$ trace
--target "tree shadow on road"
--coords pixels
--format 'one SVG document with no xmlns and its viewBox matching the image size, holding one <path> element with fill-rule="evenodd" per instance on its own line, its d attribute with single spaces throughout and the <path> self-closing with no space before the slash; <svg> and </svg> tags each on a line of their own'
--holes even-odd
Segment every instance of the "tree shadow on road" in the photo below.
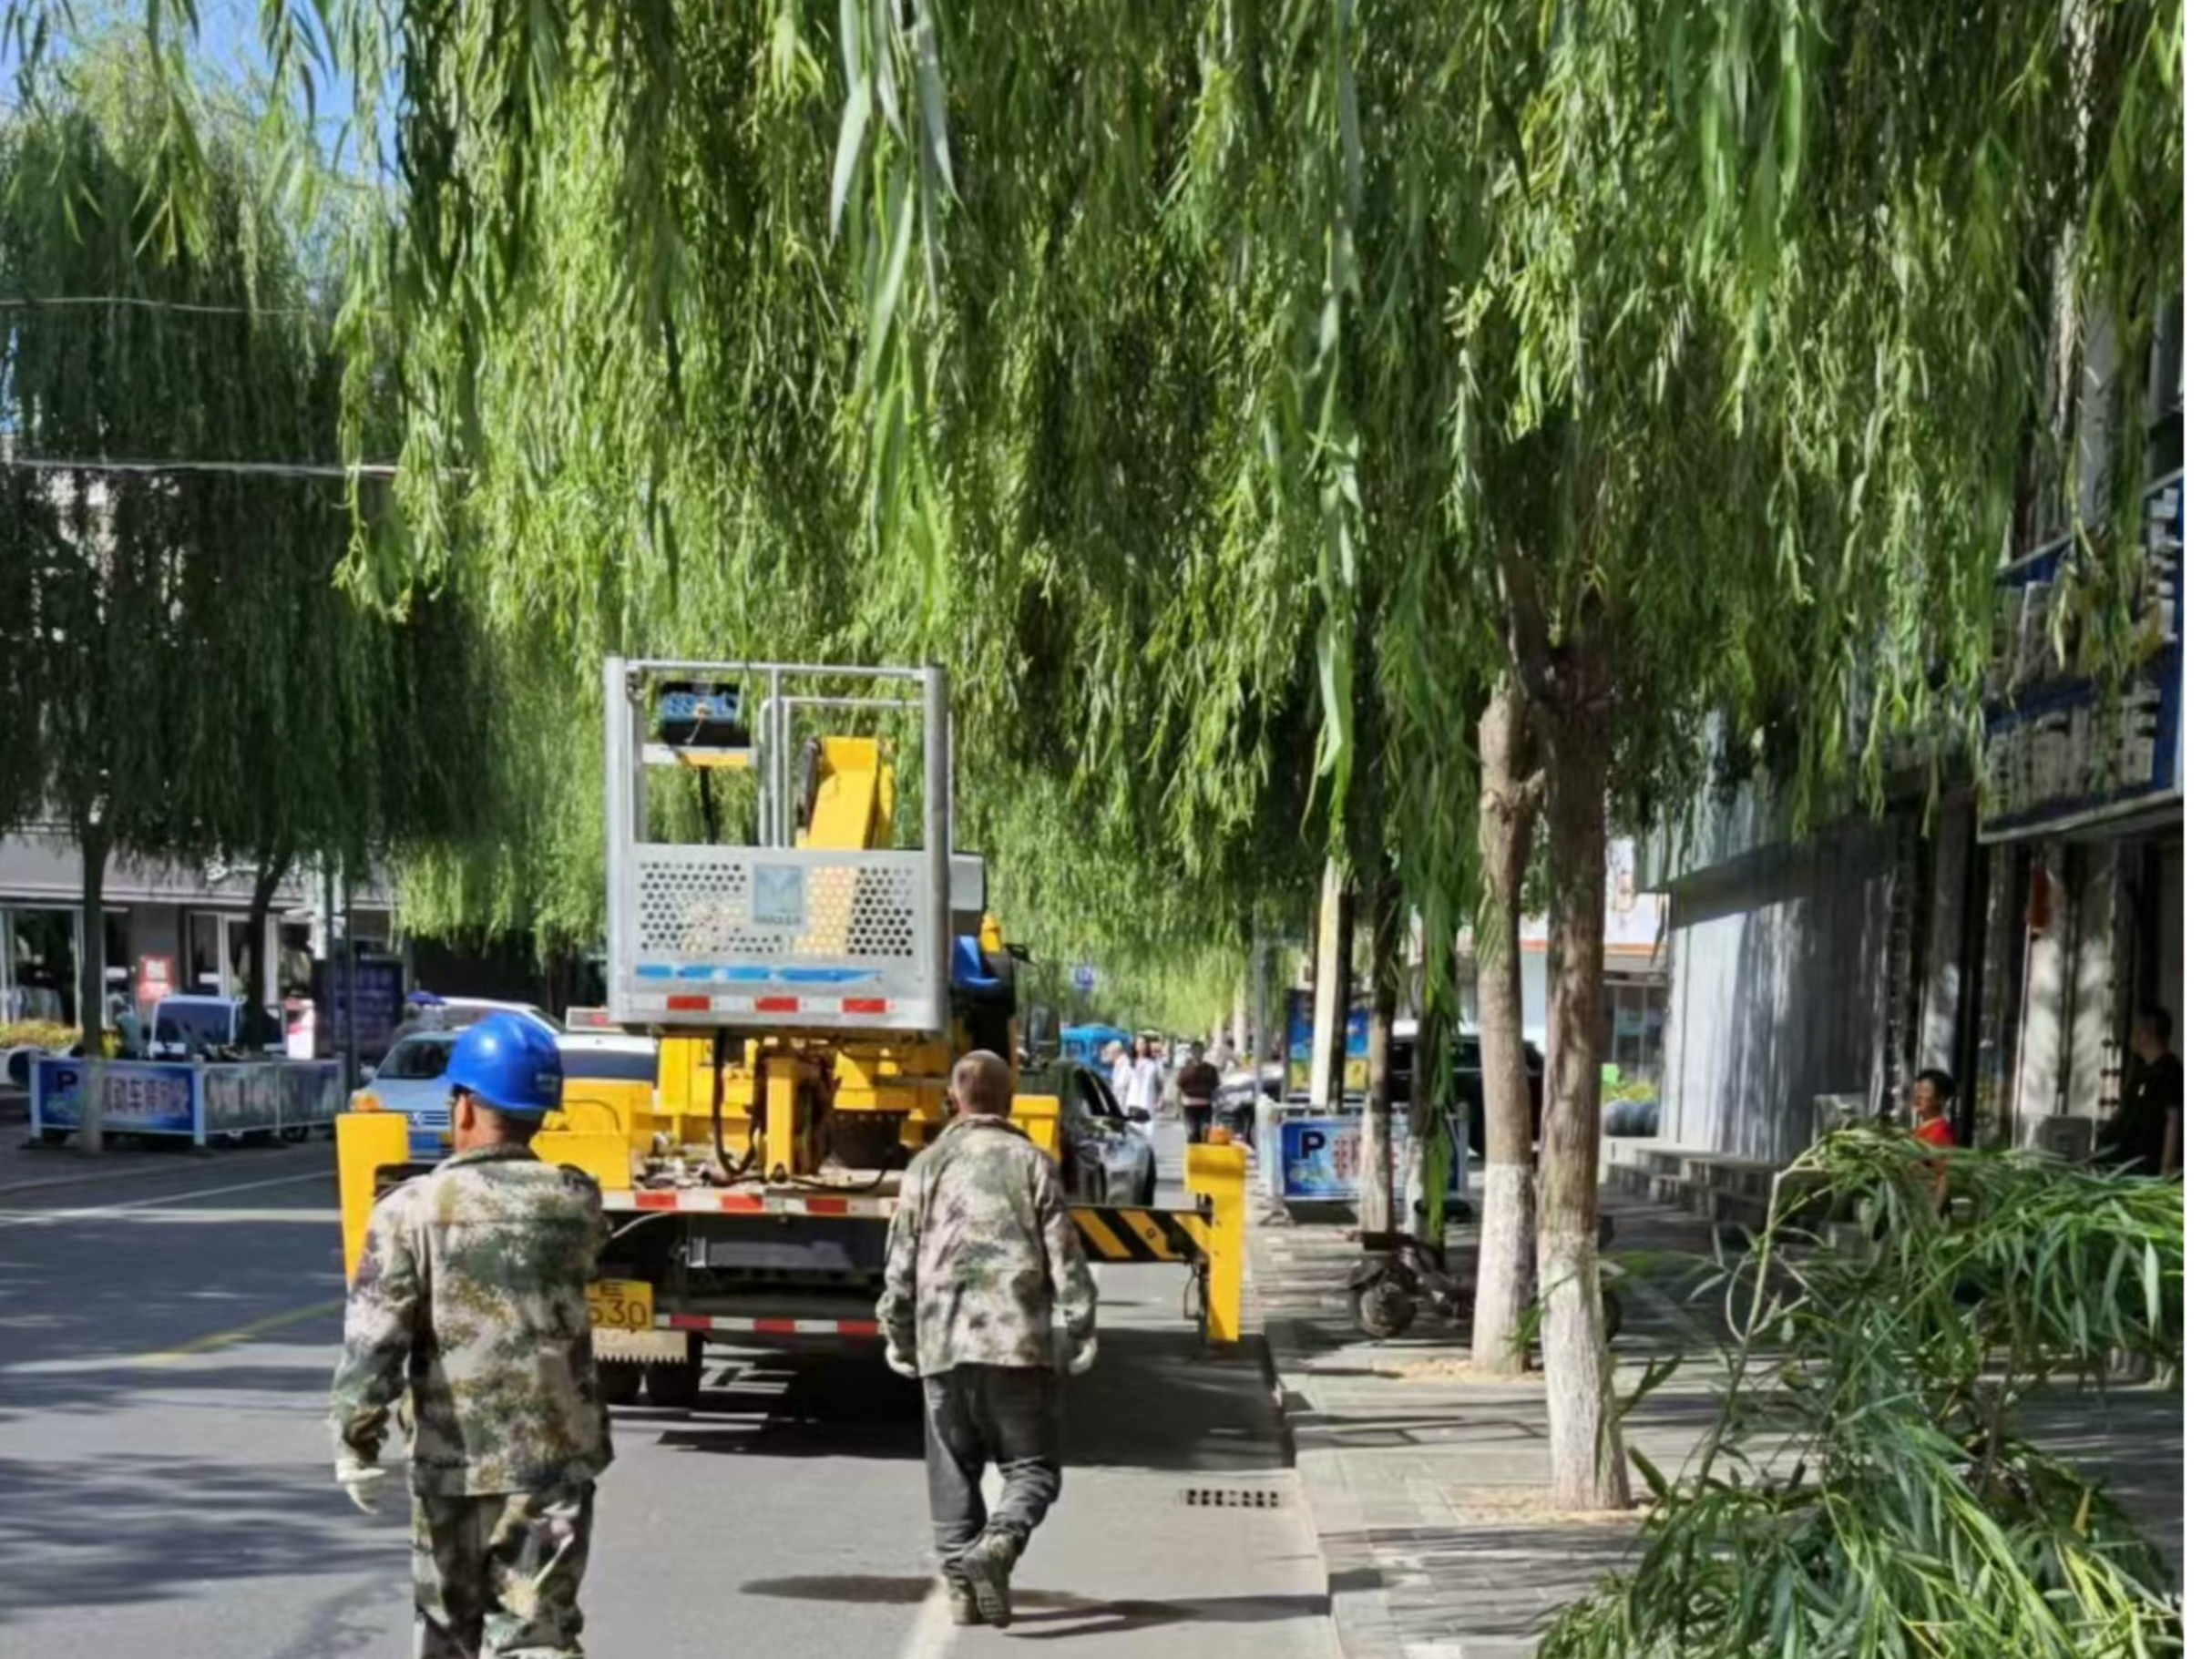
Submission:
<svg viewBox="0 0 2212 1659">
<path fill-rule="evenodd" d="M 197 1458 L 111 1454 L 52 1462 L 0 1459 L 0 1622 L 42 1609 L 108 1606 L 159 1600 L 201 1590 L 211 1582 L 404 1572 L 405 1517 L 374 1526 L 357 1515 L 331 1484 L 325 1465 L 271 1469 Z"/>
<path fill-rule="evenodd" d="M 1015 1617 L 1010 1634 L 1037 1641 L 1138 1631 L 1174 1623 L 1245 1623 L 1327 1616 L 1328 1599 L 1323 1594 L 1268 1594 L 1192 1598 L 1179 1601 L 1122 1599 L 1101 1601 L 1071 1592 L 1017 1586 L 1013 1593 Z M 739 1585 L 740 1593 L 777 1598 L 868 1604 L 918 1604 L 927 1600 L 938 1581 L 928 1575 L 898 1576 L 826 1574 L 756 1579 Z"/>
<path fill-rule="evenodd" d="M 1068 1466 L 1222 1473 L 1253 1472 L 1286 1467 L 1288 1461 L 1256 1339 L 1228 1348 L 1204 1348 L 1185 1330 L 1107 1330 L 1095 1369 L 1068 1381 L 1063 1399 L 1063 1459 Z M 889 1372 L 874 1348 L 859 1354 L 754 1353 L 715 1374 L 718 1360 L 709 1359 L 711 1383 L 697 1407 L 684 1411 L 623 1410 L 617 1425 L 658 1430 L 658 1445 L 705 1454 L 796 1458 L 846 1457 L 918 1459 L 922 1454 L 921 1389 Z"/>
<path fill-rule="evenodd" d="M 1328 1598 L 1319 1593 L 1282 1593 L 1193 1598 L 1171 1602 L 1126 1599 L 1103 1602 L 1051 1591 L 1028 1591 L 1016 1588 L 1014 1623 L 1007 1633 L 1017 1638 L 1046 1641 L 1139 1631 L 1172 1624 L 1251 1623 L 1327 1617 Z"/>
</svg>

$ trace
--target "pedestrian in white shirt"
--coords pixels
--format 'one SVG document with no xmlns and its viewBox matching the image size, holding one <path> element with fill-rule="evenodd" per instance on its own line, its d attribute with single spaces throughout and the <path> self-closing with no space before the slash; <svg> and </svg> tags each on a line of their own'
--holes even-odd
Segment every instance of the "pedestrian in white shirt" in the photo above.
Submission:
<svg viewBox="0 0 2212 1659">
<path fill-rule="evenodd" d="M 1134 1073 L 1134 1063 L 1118 1039 L 1109 1041 L 1101 1054 L 1109 1067 L 1110 1087 L 1115 1101 L 1126 1111 L 1130 1103 L 1130 1091 Z"/>
<path fill-rule="evenodd" d="M 1164 1084 L 1163 1068 L 1149 1039 L 1139 1038 L 1127 1096 L 1123 1101 L 1124 1111 L 1142 1110 L 1150 1119 L 1157 1116 Z"/>
</svg>

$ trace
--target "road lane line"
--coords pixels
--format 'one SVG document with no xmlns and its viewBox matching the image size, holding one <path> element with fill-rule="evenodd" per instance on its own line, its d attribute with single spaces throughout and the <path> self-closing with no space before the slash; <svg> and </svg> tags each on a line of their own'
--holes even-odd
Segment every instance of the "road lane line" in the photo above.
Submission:
<svg viewBox="0 0 2212 1659">
<path fill-rule="evenodd" d="M 111 1204 L 50 1211 L 19 1211 L 0 1215 L 0 1227 L 49 1224 L 60 1221 L 91 1219 L 142 1208 L 188 1203 L 200 1199 L 316 1180 L 332 1180 L 333 1171 L 323 1168 L 291 1175 L 180 1193 L 167 1193 Z"/>
<path fill-rule="evenodd" d="M 122 1363 L 129 1367 L 156 1367 L 173 1365 L 190 1357 L 241 1343 L 253 1337 L 313 1318 L 332 1315 L 345 1306 L 342 1298 L 287 1311 L 196 1338 L 174 1347 L 136 1357 Z"/>
<path fill-rule="evenodd" d="M 956 1637 L 956 1627 L 951 1623 L 949 1605 L 942 1582 L 933 1586 L 917 1615 L 899 1651 L 898 1659 L 940 1659 L 950 1651 Z"/>
</svg>

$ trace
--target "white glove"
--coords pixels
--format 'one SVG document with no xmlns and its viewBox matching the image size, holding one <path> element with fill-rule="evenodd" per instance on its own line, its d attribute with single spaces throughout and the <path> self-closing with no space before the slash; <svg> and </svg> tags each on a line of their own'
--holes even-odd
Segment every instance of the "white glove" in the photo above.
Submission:
<svg viewBox="0 0 2212 1659">
<path fill-rule="evenodd" d="M 886 1361 L 890 1369 L 901 1377 L 913 1380 L 918 1380 L 918 1368 L 913 1357 L 901 1353 L 896 1347 L 886 1346 Z"/>
<path fill-rule="evenodd" d="M 1080 1345 L 1074 1345 L 1063 1331 L 1060 1335 L 1060 1347 L 1063 1358 L 1063 1368 L 1067 1375 L 1078 1376 L 1088 1372 L 1095 1363 L 1098 1353 L 1098 1341 L 1095 1334 L 1083 1339 Z"/>
<path fill-rule="evenodd" d="M 347 1453 L 337 1459 L 334 1470 L 335 1477 L 357 1509 L 366 1515 L 375 1515 L 380 1509 L 392 1471 Z"/>
</svg>

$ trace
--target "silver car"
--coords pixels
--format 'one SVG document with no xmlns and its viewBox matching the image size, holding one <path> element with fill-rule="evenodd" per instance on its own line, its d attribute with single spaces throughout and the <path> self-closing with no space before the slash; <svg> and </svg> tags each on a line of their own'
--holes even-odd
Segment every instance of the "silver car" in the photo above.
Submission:
<svg viewBox="0 0 2212 1659">
<path fill-rule="evenodd" d="M 1035 1091 L 1056 1094 L 1061 1105 L 1062 1182 L 1070 1199 L 1078 1203 L 1144 1206 L 1154 1203 L 1157 1180 L 1156 1161 L 1144 1125 L 1125 1114 L 1098 1074 L 1080 1062 L 1064 1060 L 1053 1062 L 1043 1078 L 1033 1078 L 1028 1086 Z"/>
</svg>

